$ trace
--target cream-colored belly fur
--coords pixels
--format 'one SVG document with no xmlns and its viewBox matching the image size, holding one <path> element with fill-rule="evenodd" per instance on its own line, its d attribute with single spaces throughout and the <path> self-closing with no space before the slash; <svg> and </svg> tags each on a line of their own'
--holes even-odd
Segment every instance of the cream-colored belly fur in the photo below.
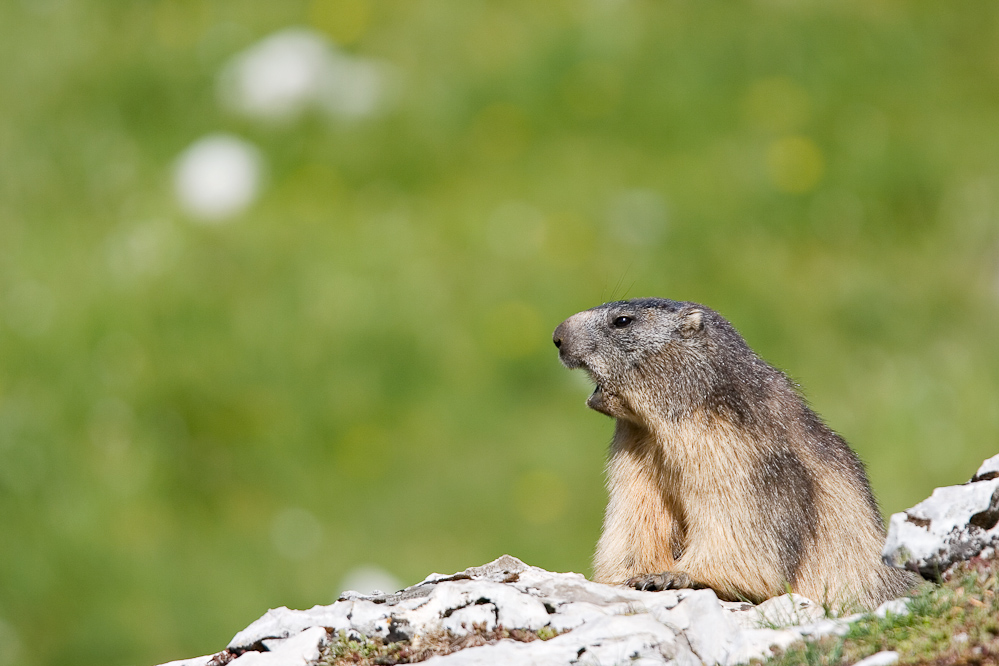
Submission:
<svg viewBox="0 0 999 666">
<path fill-rule="evenodd" d="M 877 600 L 866 598 L 866 589 L 879 589 L 884 568 L 880 561 L 881 536 L 873 525 L 861 490 L 832 474 L 821 474 L 821 463 L 800 452 L 796 452 L 808 469 L 817 470 L 815 496 L 818 524 L 790 582 L 767 531 L 767 517 L 759 515 L 752 475 L 761 461 L 760 443 L 747 441 L 741 433 L 723 422 L 696 417 L 677 422 L 657 423 L 654 431 L 619 419 L 608 465 L 609 500 L 602 534 L 595 557 L 595 580 L 616 584 L 641 574 L 682 571 L 728 598 L 758 601 L 791 590 L 817 601 L 868 606 Z"/>
</svg>

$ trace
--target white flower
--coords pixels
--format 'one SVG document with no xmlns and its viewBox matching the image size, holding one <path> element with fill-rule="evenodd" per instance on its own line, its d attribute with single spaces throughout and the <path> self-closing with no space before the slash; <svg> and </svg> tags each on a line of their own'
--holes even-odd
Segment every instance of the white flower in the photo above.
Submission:
<svg viewBox="0 0 999 666">
<path fill-rule="evenodd" d="M 223 221 L 246 209 L 258 197 L 262 178 L 262 161 L 259 151 L 251 144 L 235 136 L 224 134 L 212 134 L 198 140 L 184 151 L 177 159 L 174 176 L 175 193 L 181 205 L 192 217 L 209 222 Z"/>
<path fill-rule="evenodd" d="M 220 74 L 219 88 L 223 103 L 229 108 L 250 118 L 270 122 L 288 122 L 310 108 L 318 108 L 344 117 L 361 117 L 373 114 L 381 108 L 386 97 L 386 67 L 377 61 L 341 53 L 327 38 L 317 31 L 301 28 L 290 28 L 272 34 L 233 57 Z"/>
</svg>

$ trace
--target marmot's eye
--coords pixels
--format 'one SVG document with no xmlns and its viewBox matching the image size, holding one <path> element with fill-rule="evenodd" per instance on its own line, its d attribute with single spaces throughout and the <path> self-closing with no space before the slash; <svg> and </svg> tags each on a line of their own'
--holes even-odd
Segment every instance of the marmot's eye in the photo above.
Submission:
<svg viewBox="0 0 999 666">
<path fill-rule="evenodd" d="M 625 316 L 618 316 L 612 321 L 612 325 L 616 328 L 623 328 L 629 325 L 633 320 L 631 317 Z"/>
</svg>

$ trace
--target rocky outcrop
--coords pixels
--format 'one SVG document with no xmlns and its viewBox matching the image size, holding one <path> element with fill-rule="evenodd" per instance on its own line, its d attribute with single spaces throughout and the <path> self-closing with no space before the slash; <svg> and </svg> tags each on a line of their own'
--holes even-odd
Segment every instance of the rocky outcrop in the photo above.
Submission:
<svg viewBox="0 0 999 666">
<path fill-rule="evenodd" d="M 970 481 L 962 485 L 937 488 L 928 499 L 905 511 L 892 515 L 883 554 L 884 560 L 890 565 L 918 572 L 925 578 L 936 579 L 957 563 L 976 557 L 991 559 L 999 546 L 999 454 L 985 461 Z"/>
<path fill-rule="evenodd" d="M 852 617 L 828 620 L 819 606 L 804 598 L 790 593 L 758 605 L 720 601 L 710 589 L 649 592 L 591 582 L 577 574 L 548 572 L 506 555 L 491 563 L 449 576 L 434 574 L 422 582 L 393 594 L 364 595 L 348 593 L 334 604 L 303 610 L 273 609 L 234 637 L 226 650 L 218 654 L 174 663 L 170 666 L 311 666 L 319 661 L 338 637 L 376 638 L 384 642 L 407 641 L 418 643 L 422 638 L 442 632 L 454 636 L 505 629 L 539 633 L 550 640 L 503 640 L 430 658 L 425 664 L 445 666 L 555 664 L 611 664 L 628 663 L 732 666 L 765 657 L 803 638 L 845 632 Z M 878 612 L 905 613 L 904 600 L 885 604 Z"/>
<path fill-rule="evenodd" d="M 670 663 L 679 666 L 734 666 L 767 657 L 799 640 L 845 633 L 858 615 L 832 619 L 814 602 L 794 594 L 773 598 L 759 605 L 720 601 L 712 590 L 643 591 L 591 582 L 578 574 L 548 572 L 506 555 L 490 563 L 451 575 L 433 574 L 419 584 L 392 594 L 345 593 L 335 604 L 305 610 L 273 609 L 234 637 L 226 649 L 214 655 L 174 662 L 165 666 L 313 666 L 332 663 L 333 650 L 348 640 L 369 640 L 382 646 L 407 644 L 432 666 L 499 666 L 639 663 L 647 666 Z M 999 455 L 987 460 L 966 485 L 936 489 L 930 498 L 906 511 L 892 516 L 883 558 L 889 563 L 934 578 L 958 562 L 976 557 L 994 557 L 999 545 Z M 861 662 L 866 666 L 884 666 L 899 660 L 896 652 L 881 652 Z M 874 612 L 879 615 L 907 613 L 906 598 L 885 603 Z M 447 647 L 436 651 L 426 647 L 436 641 Z M 389 659 L 371 663 L 398 663 Z"/>
</svg>

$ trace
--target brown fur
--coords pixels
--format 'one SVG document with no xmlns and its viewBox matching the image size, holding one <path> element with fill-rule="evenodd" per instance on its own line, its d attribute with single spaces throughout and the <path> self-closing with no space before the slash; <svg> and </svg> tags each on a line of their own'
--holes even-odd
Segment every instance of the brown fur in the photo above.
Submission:
<svg viewBox="0 0 999 666">
<path fill-rule="evenodd" d="M 652 589 L 693 585 L 712 587 L 722 598 L 760 601 L 788 590 L 841 607 L 856 604 L 870 609 L 903 593 L 911 583 L 911 575 L 885 566 L 879 558 L 885 534 L 863 467 L 850 448 L 809 409 L 787 377 L 758 358 L 724 317 L 701 305 L 659 299 L 614 302 L 575 315 L 558 326 L 553 337 L 566 367 L 583 367 L 598 385 L 586 404 L 617 419 L 608 465 L 609 503 L 595 557 L 595 580 Z"/>
</svg>

